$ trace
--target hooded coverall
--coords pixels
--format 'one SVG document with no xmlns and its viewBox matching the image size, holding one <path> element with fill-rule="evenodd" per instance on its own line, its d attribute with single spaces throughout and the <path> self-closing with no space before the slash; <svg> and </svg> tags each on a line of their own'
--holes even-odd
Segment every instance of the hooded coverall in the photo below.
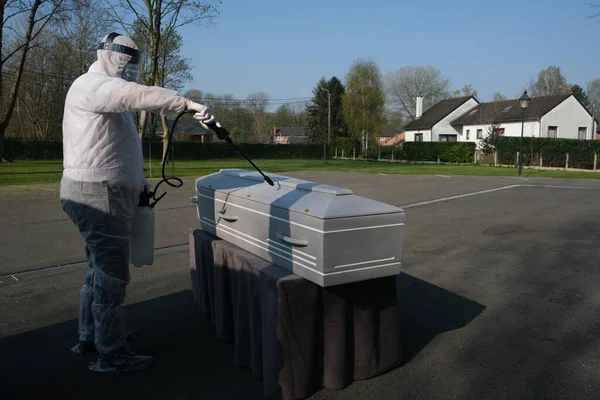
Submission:
<svg viewBox="0 0 600 400">
<path fill-rule="evenodd" d="M 98 360 L 90 365 L 91 370 L 104 371 L 145 369 L 152 361 L 152 357 L 139 356 L 127 351 L 127 335 L 122 306 L 130 280 L 129 265 L 129 244 L 133 220 L 141 191 L 150 187 L 143 175 L 143 156 L 141 143 L 131 112 L 144 111 L 166 114 L 179 113 L 189 107 L 207 113 L 207 107 L 192 102 L 170 90 L 142 85 L 122 79 L 123 70 L 131 59 L 130 55 L 103 49 L 97 51 L 97 59 L 86 73 L 76 79 L 67 93 L 63 121 L 64 170 L 60 188 L 61 206 L 83 236 L 89 266 L 80 294 L 79 329 L 79 344 L 72 349 L 76 352 L 84 352 L 83 345 L 90 344 L 98 350 Z M 127 37 L 117 36 L 112 42 L 138 50 L 136 44 Z"/>
</svg>

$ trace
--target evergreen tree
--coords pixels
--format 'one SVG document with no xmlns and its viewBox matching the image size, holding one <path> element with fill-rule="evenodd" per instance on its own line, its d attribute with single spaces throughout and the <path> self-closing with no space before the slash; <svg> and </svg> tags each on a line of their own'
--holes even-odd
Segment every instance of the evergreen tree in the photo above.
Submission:
<svg viewBox="0 0 600 400">
<path fill-rule="evenodd" d="M 329 118 L 328 90 L 331 97 L 331 140 L 341 136 L 347 136 L 348 132 L 343 113 L 343 97 L 345 93 L 345 88 L 341 81 L 337 78 L 333 76 L 329 81 L 322 77 L 313 90 L 313 98 L 311 103 L 307 107 L 307 112 L 308 116 L 307 127 L 308 141 L 311 143 L 321 143 L 328 138 L 328 116 Z"/>
<path fill-rule="evenodd" d="M 590 102 L 589 98 L 587 94 L 582 87 L 576 84 L 571 87 L 571 91 L 575 98 L 579 100 L 583 105 L 586 109 L 590 110 Z"/>
</svg>

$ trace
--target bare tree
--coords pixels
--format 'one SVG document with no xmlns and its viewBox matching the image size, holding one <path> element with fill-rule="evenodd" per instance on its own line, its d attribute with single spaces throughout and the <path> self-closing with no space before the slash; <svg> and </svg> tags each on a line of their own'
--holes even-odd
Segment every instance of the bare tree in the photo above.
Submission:
<svg viewBox="0 0 600 400">
<path fill-rule="evenodd" d="M 64 0 L 69 2 L 70 14 L 70 19 L 68 23 L 56 24 L 55 33 L 56 43 L 52 51 L 55 57 L 55 62 L 73 78 L 85 73 L 93 62 L 98 58 L 96 52 L 99 41 L 115 27 L 106 17 L 107 9 L 105 5 L 105 0 Z"/>
<path fill-rule="evenodd" d="M 478 93 L 477 90 L 474 89 L 471 84 L 465 84 L 462 89 L 458 89 L 453 91 L 453 96 L 455 97 L 468 96 L 472 96 L 477 97 Z"/>
<path fill-rule="evenodd" d="M 586 90 L 591 107 L 596 111 L 600 111 L 600 79 L 597 78 L 587 83 Z"/>
<path fill-rule="evenodd" d="M 389 102 L 393 105 L 397 107 L 411 120 L 415 118 L 416 98 L 419 96 L 423 97 L 423 111 L 425 111 L 434 104 L 441 100 L 451 97 L 450 88 L 450 81 L 443 76 L 439 70 L 431 66 L 407 66 L 399 69 L 395 72 L 387 74 L 385 80 L 385 91 Z"/>
<path fill-rule="evenodd" d="M 18 97 L 16 111 L 18 118 L 20 131 L 28 137 L 35 137 L 45 140 L 54 138 L 60 135 L 65 98 L 68 90 L 74 79 L 86 72 L 91 64 L 97 59 L 96 52 L 99 39 L 108 33 L 112 27 L 106 20 L 103 0 L 65 0 L 63 6 L 70 12 L 62 14 L 60 18 L 55 18 L 32 43 L 28 56 Z M 14 124 L 10 124 L 10 130 L 14 132 Z"/>
<path fill-rule="evenodd" d="M 252 134 L 257 138 L 260 143 L 264 141 L 263 135 L 268 135 L 269 123 L 269 116 L 267 112 L 267 108 L 271 97 L 266 92 L 257 92 L 249 95 L 247 99 L 247 107 L 253 118 L 252 127 Z"/>
<path fill-rule="evenodd" d="M 14 112 L 28 54 L 32 47 L 32 43 L 46 27 L 62 10 L 63 0 L 3 0 L 0 6 L 0 93 L 4 99 L 3 77 L 5 64 L 14 56 L 18 56 L 14 72 L 14 79 L 7 97 L 8 105 L 2 107 L 0 121 L 0 157 L 1 161 L 7 161 L 4 156 L 5 144 L 5 133 Z M 22 32 L 18 23 L 12 23 L 11 18 L 18 18 L 26 15 L 26 20 Z M 14 44 L 7 54 L 4 53 L 4 43 L 5 39 L 12 40 Z"/>
<path fill-rule="evenodd" d="M 552 65 L 542 70 L 538 74 L 538 79 L 534 82 L 530 82 L 529 87 L 529 91 L 532 96 L 540 96 L 560 94 L 565 94 L 570 92 L 570 85 L 567 84 L 567 80 L 562 74 L 560 67 L 554 66 Z"/>
<path fill-rule="evenodd" d="M 496 102 L 505 101 L 506 99 L 506 98 L 502 93 L 498 92 L 494 92 L 492 96 L 492 101 Z"/>
<path fill-rule="evenodd" d="M 185 25 L 212 21 L 219 13 L 220 0 L 128 0 L 115 5 L 107 0 L 112 10 L 112 15 L 117 23 L 125 29 L 129 36 L 133 38 L 136 24 L 141 24 L 141 31 L 145 41 L 149 45 L 150 51 L 149 58 L 150 84 L 158 86 L 164 85 L 160 75 L 160 56 L 161 42 L 169 40 L 169 36 L 174 34 L 178 28 Z M 168 128 L 165 116 L 161 116 L 163 131 L 165 135 L 163 155 L 163 163 L 166 162 L 164 155 L 169 144 L 167 138 Z M 146 112 L 142 112 L 139 119 L 140 123 L 139 130 L 141 136 L 144 132 L 147 119 Z M 133 17 L 130 23 L 127 17 Z"/>
</svg>

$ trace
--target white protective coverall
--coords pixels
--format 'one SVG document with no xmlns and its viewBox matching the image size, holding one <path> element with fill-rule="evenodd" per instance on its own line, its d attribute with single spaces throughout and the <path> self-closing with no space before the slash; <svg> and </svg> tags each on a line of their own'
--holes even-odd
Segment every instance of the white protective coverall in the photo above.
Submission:
<svg viewBox="0 0 600 400">
<path fill-rule="evenodd" d="M 125 67 L 133 56 L 115 51 L 101 49 L 96 52 L 98 58 L 85 74 L 76 79 L 66 95 L 63 124 L 64 169 L 60 190 L 62 208 L 77 227 L 84 239 L 89 268 L 80 295 L 79 330 L 79 343 L 72 350 L 79 353 L 97 349 L 99 358 L 88 367 L 95 371 L 122 371 L 148 369 L 153 362 L 152 358 L 131 353 L 127 348 L 127 335 L 122 308 L 130 278 L 129 269 L 129 243 L 133 220 L 141 191 L 149 191 L 149 185 L 143 174 L 143 152 L 132 113 L 143 110 L 167 115 L 181 112 L 189 108 L 197 111 L 194 117 L 201 122 L 214 119 L 205 106 L 190 101 L 173 91 L 158 87 L 150 87 L 121 79 Z M 137 50 L 135 43 L 125 36 L 115 36 L 112 43 Z"/>
</svg>

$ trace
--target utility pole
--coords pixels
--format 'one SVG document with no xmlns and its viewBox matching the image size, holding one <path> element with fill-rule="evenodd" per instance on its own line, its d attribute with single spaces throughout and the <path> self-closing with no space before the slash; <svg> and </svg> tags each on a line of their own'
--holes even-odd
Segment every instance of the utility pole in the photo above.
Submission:
<svg viewBox="0 0 600 400">
<path fill-rule="evenodd" d="M 595 140 L 595 114 L 594 116 L 595 111 L 595 107 L 596 106 L 592 105 L 592 109 L 591 114 L 592 114 L 591 123 L 591 133 L 590 140 Z"/>
<path fill-rule="evenodd" d="M 328 130 L 327 145 L 331 144 L 330 143 L 331 133 L 331 94 L 329 90 L 325 88 L 321 88 L 328 93 Z"/>
<path fill-rule="evenodd" d="M 327 90 L 328 94 L 328 141 L 327 139 L 328 145 L 330 144 L 331 134 L 331 93 L 328 91 Z"/>
</svg>

